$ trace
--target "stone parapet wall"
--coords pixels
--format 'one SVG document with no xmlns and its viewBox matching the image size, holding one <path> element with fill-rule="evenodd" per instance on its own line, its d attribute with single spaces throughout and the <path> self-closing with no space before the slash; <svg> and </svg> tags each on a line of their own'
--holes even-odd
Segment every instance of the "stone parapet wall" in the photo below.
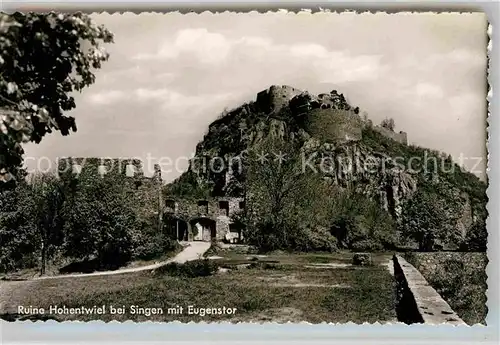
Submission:
<svg viewBox="0 0 500 345">
<path fill-rule="evenodd" d="M 283 107 L 287 105 L 292 98 L 302 93 L 304 91 L 285 85 L 274 85 L 270 87 L 270 88 L 260 92 L 257 94 L 256 103 L 259 108 L 263 111 L 267 113 L 273 112 L 277 112 Z"/>
<path fill-rule="evenodd" d="M 407 137 L 407 133 L 402 131 L 398 132 L 390 131 L 392 130 L 379 126 L 375 126 L 372 128 L 384 136 L 391 139 L 401 143 L 402 144 L 407 145 L 408 142 Z"/>
<path fill-rule="evenodd" d="M 309 133 L 313 136 L 321 139 L 326 142 L 336 142 L 359 141 L 362 137 L 362 122 L 359 116 L 355 114 L 351 111 L 334 109 L 315 109 L 310 112 L 306 128 Z"/>
<path fill-rule="evenodd" d="M 399 255 L 393 256 L 395 277 L 397 286 L 397 312 L 399 320 L 409 324 L 414 323 L 437 324 L 465 325 L 465 322 L 453 311 L 449 305 L 429 284 L 424 277 L 418 270 Z"/>
<path fill-rule="evenodd" d="M 60 175 L 66 172 L 72 172 L 76 174 L 87 173 L 91 175 L 95 175 L 97 177 L 104 174 L 120 174 L 127 175 L 131 177 L 144 177 L 143 165 L 141 159 L 129 158 L 80 157 L 66 157 L 58 159 L 58 171 Z"/>
</svg>

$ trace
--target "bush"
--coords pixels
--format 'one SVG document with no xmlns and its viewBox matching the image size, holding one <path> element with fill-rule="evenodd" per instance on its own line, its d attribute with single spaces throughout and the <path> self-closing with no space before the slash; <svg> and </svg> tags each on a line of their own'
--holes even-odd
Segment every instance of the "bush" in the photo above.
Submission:
<svg viewBox="0 0 500 345">
<path fill-rule="evenodd" d="M 125 264 L 131 260 L 132 256 L 132 244 L 130 238 L 126 234 L 122 237 L 113 238 L 111 237 L 106 239 L 101 247 L 98 251 L 97 256 L 98 261 L 101 269 L 117 269 Z"/>
<path fill-rule="evenodd" d="M 473 258 L 478 254 L 464 253 L 457 253 L 458 256 L 438 261 L 436 268 L 424 272 L 424 276 L 431 286 L 449 303 L 451 307 L 467 324 L 472 325 L 479 322 L 484 324 L 487 313 L 486 299 L 487 281 L 486 266 L 487 262 L 486 253 L 477 265 L 474 260 L 468 263 L 469 258 Z M 406 260 L 419 270 L 425 256 L 421 257 L 418 253 L 409 252 L 404 255 Z"/>
<path fill-rule="evenodd" d="M 332 210 L 332 221 L 331 232 L 338 239 L 339 246 L 356 251 L 380 251 L 386 249 L 392 249 L 397 245 L 398 241 L 395 222 L 389 214 L 381 208 L 379 204 L 361 195 L 353 194 L 339 193 L 337 202 Z"/>
<path fill-rule="evenodd" d="M 134 257 L 143 260 L 150 260 L 161 257 L 166 254 L 171 252 L 175 252 L 178 248 L 179 244 L 175 241 L 162 234 L 158 234 L 150 235 L 151 236 L 145 235 L 141 237 L 141 243 L 137 245 L 136 249 L 134 251 Z"/>
<path fill-rule="evenodd" d="M 209 248 L 203 255 L 203 257 L 207 257 L 214 256 L 218 255 L 222 249 L 222 248 L 216 240 L 212 240 L 211 242 L 211 246 Z"/>
<path fill-rule="evenodd" d="M 198 260 L 189 261 L 185 263 L 181 264 L 173 262 L 160 267 L 156 271 L 157 274 L 164 274 L 174 276 L 190 278 L 210 276 L 214 274 L 218 271 L 219 265 L 212 260 L 206 259 Z"/>
<path fill-rule="evenodd" d="M 278 260 L 274 262 L 267 261 L 269 262 L 255 261 L 251 260 L 252 262 L 246 267 L 249 269 L 254 269 L 273 270 L 283 270 L 287 268 L 283 265 L 279 264 Z"/>
<path fill-rule="evenodd" d="M 488 237 L 486 226 L 484 222 L 475 222 L 469 230 L 466 235 L 465 241 L 460 248 L 465 251 L 470 251 L 485 252 L 487 249 L 487 235 Z"/>
<path fill-rule="evenodd" d="M 364 251 L 373 252 L 382 251 L 384 250 L 384 246 L 379 242 L 375 240 L 369 239 L 365 239 L 367 240 L 360 240 L 362 241 L 352 243 L 351 248 L 354 251 Z"/>
<path fill-rule="evenodd" d="M 294 245 L 293 247 L 297 250 L 306 252 L 313 251 L 318 251 L 333 252 L 338 249 L 337 244 L 337 240 L 330 232 L 327 228 L 321 227 L 317 227 L 314 229 L 300 229 L 294 239 Z"/>
<path fill-rule="evenodd" d="M 367 253 L 358 253 L 353 256 L 353 261 L 352 259 L 353 265 L 364 266 L 373 265 L 371 255 Z"/>
</svg>

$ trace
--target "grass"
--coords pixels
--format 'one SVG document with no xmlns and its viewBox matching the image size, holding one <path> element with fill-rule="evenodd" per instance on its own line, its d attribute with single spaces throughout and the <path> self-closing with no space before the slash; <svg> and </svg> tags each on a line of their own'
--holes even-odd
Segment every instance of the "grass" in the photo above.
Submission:
<svg viewBox="0 0 500 345">
<path fill-rule="evenodd" d="M 326 255 L 318 255 L 291 254 L 246 261 L 255 263 L 270 261 L 279 263 L 266 268 L 258 265 L 253 269 L 240 269 L 221 274 L 194 278 L 171 276 L 166 272 L 154 274 L 150 271 L 110 276 L 34 281 L 26 293 L 22 304 L 43 307 L 56 304 L 71 307 L 102 305 L 124 306 L 128 312 L 122 315 L 103 315 L 98 318 L 107 321 L 115 320 L 122 321 L 203 321 L 257 321 L 296 322 L 305 321 L 313 323 L 328 322 L 379 322 L 395 320 L 393 279 L 385 267 L 380 265 L 369 267 L 350 267 L 331 269 L 307 268 L 310 262 L 347 260 L 347 253 Z M 188 305 L 206 308 L 237 308 L 234 314 L 198 316 L 188 314 Z M 130 307 L 135 305 L 146 308 L 162 308 L 163 314 L 150 316 L 131 314 Z M 97 318 L 91 315 L 56 315 L 57 320 L 76 320 L 89 321 Z M 182 314 L 168 313 L 177 306 L 185 307 Z M 226 266 L 231 260 L 225 259 Z M 243 261 L 244 257 L 240 256 L 238 260 Z"/>
<path fill-rule="evenodd" d="M 181 246 L 156 258 L 148 260 L 133 260 L 118 269 L 124 269 L 147 266 L 160 262 L 165 261 L 173 257 L 183 250 Z M 36 267 L 34 268 L 28 268 L 3 274 L 0 274 L 0 279 L 11 280 L 25 280 L 40 276 L 40 269 Z M 98 271 L 99 270 L 93 269 L 83 272 L 78 271 L 63 273 L 58 270 L 71 263 L 67 260 L 63 262 L 49 263 L 46 269 L 46 276 L 51 276 L 64 275 L 74 273 L 89 273 Z"/>
</svg>

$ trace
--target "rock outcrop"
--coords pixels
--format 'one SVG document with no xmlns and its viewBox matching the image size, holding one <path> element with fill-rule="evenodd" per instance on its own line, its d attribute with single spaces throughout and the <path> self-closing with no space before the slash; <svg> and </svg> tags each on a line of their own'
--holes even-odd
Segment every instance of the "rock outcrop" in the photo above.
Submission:
<svg viewBox="0 0 500 345">
<path fill-rule="evenodd" d="M 408 157 L 429 150 L 407 146 L 407 133 L 371 125 L 371 121 L 359 115 L 359 108 L 349 104 L 344 96 L 336 91 L 316 95 L 288 86 L 273 86 L 257 94 L 256 100 L 228 112 L 212 123 L 202 141 L 197 146 L 195 159 L 191 162 L 204 158 L 206 162 L 217 157 L 219 169 L 192 169 L 184 174 L 170 186 L 175 190 L 176 186 L 195 181 L 199 189 L 212 196 L 223 196 L 242 197 L 245 193 L 245 177 L 241 167 L 249 150 L 268 138 L 278 138 L 284 142 L 299 143 L 308 169 L 319 169 L 326 180 L 342 188 L 350 187 L 376 201 L 399 222 L 405 204 L 422 185 L 442 184 L 446 182 L 460 207 L 459 214 L 449 216 L 457 225 L 457 230 L 463 238 L 475 220 L 485 214 L 478 215 L 477 210 L 484 209 L 485 187 L 472 174 L 462 171 L 454 175 L 441 176 L 437 173 L 430 174 L 408 167 L 408 161 L 401 162 L 396 155 L 402 154 Z"/>
</svg>

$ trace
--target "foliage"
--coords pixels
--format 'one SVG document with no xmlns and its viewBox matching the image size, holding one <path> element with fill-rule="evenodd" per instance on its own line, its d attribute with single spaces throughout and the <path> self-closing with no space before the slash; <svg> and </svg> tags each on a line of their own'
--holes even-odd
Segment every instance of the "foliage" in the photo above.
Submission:
<svg viewBox="0 0 500 345">
<path fill-rule="evenodd" d="M 405 259 L 420 270 L 421 265 L 430 260 L 436 263 L 435 268 L 422 271 L 426 279 L 433 288 L 449 303 L 451 307 L 467 324 L 472 325 L 479 323 L 484 324 L 488 309 L 486 304 L 487 300 L 486 292 L 487 288 L 487 279 L 486 266 L 488 261 L 485 253 L 454 253 L 451 257 L 443 259 L 433 258 L 434 253 L 405 253 Z"/>
<path fill-rule="evenodd" d="M 23 180 L 16 188 L 0 191 L 0 243 L 1 247 L 0 256 L 0 272 L 5 272 L 27 267 L 35 267 L 38 263 L 38 257 L 39 251 L 37 247 L 37 238 L 33 223 L 30 218 L 31 204 L 29 197 L 29 187 Z"/>
<path fill-rule="evenodd" d="M 459 235 L 455 229 L 457 218 L 459 214 L 456 203 L 447 202 L 451 197 L 442 197 L 447 193 L 443 190 L 440 191 L 438 185 L 433 188 L 420 188 L 404 206 L 402 212 L 402 220 L 401 224 L 403 237 L 415 240 L 418 244 L 420 250 L 425 251 L 430 251 L 434 249 L 436 244 L 440 242 L 445 243 L 449 242 L 454 243 L 459 243 Z"/>
<path fill-rule="evenodd" d="M 40 275 L 45 274 L 47 258 L 52 256 L 54 252 L 63 242 L 63 228 L 64 224 L 63 211 L 63 207 L 65 198 L 63 188 L 56 175 L 52 174 L 36 174 L 31 176 L 28 183 L 29 191 L 29 195 L 28 199 L 31 203 L 30 212 L 28 216 L 33 223 L 34 228 L 39 238 L 37 242 L 40 249 L 41 264 L 40 269 Z"/>
<path fill-rule="evenodd" d="M 97 257 L 102 266 L 111 268 L 119 266 L 131 259 L 133 242 L 130 230 L 134 228 L 136 219 L 132 206 L 128 201 L 127 194 L 122 191 L 125 184 L 123 175 L 105 175 L 101 178 L 95 178 L 94 176 L 81 173 L 77 180 L 70 198 L 65 206 L 65 215 L 66 219 L 65 226 L 66 237 L 65 248 L 66 255 L 74 258 L 85 259 L 93 256 Z"/>
<path fill-rule="evenodd" d="M 352 261 L 353 265 L 362 266 L 368 266 L 373 265 L 373 263 L 371 255 L 366 253 L 358 253 L 353 256 L 353 260 Z"/>
<path fill-rule="evenodd" d="M 76 262 L 68 264 L 68 269 L 84 265 L 87 270 L 115 269 L 134 259 L 148 260 L 176 252 L 178 248 L 177 242 L 158 232 L 154 218 L 148 219 L 136 212 L 134 205 L 130 203 L 130 194 L 136 191 L 124 175 L 108 174 L 101 178 L 97 178 L 85 170 L 76 177 L 70 172 L 63 173 L 60 178 L 51 174 L 36 174 L 16 184 L 14 188 L 0 192 L 0 241 L 2 249 L 0 256 L 0 270 L 5 272 L 25 268 L 31 268 L 40 264 L 40 273 L 44 274 L 46 264 L 67 264 L 69 260 L 81 260 L 80 264 Z"/>
<path fill-rule="evenodd" d="M 160 257 L 166 253 L 171 253 L 176 251 L 179 246 L 177 242 L 164 235 L 157 232 L 153 233 L 144 229 L 140 234 L 138 241 L 134 245 L 133 256 L 138 259 L 147 260 L 155 259 Z"/>
<path fill-rule="evenodd" d="M 331 226 L 332 232 L 338 240 L 341 247 L 359 251 L 377 251 L 385 249 L 391 249 L 397 246 L 398 240 L 396 225 L 394 219 L 385 211 L 381 207 L 378 203 L 361 194 L 355 192 L 351 189 L 337 191 L 335 198 L 330 210 L 331 216 Z"/>
<path fill-rule="evenodd" d="M 246 223 L 245 237 L 252 244 L 263 250 L 286 249 L 305 251 L 319 250 L 324 251 L 336 250 L 337 246 L 360 251 L 375 251 L 395 248 L 399 242 L 395 220 L 376 202 L 350 188 L 344 189 L 328 185 L 319 174 L 302 172 L 300 164 L 300 153 L 289 143 L 269 139 L 253 151 L 262 152 L 286 152 L 287 160 L 281 163 L 272 160 L 262 164 L 258 163 L 259 155 L 249 155 L 249 162 L 253 162 L 248 169 L 247 185 L 249 196 L 247 201 L 249 218 Z"/>
<path fill-rule="evenodd" d="M 64 221 L 62 215 L 64 199 L 64 195 L 56 176 L 51 174 L 37 174 L 29 177 L 28 181 L 22 181 L 15 189 L 2 191 L 2 206 L 0 210 L 0 236 L 2 247 L 2 254 L 0 258 L 1 270 L 6 271 L 27 267 L 34 267 L 39 264 L 41 274 L 45 273 L 47 261 L 56 253 L 63 240 L 63 234 L 62 230 Z"/>
<path fill-rule="evenodd" d="M 164 265 L 158 268 L 155 272 L 160 275 L 167 274 L 167 275 L 183 277 L 190 278 L 211 276 L 217 272 L 219 267 L 217 263 L 212 260 L 206 259 L 200 259 L 198 260 L 188 261 L 182 264 L 174 262 Z"/>
<path fill-rule="evenodd" d="M 395 122 L 393 118 L 387 118 L 381 121 L 381 127 L 388 129 L 392 131 L 394 131 L 395 127 Z"/>
<path fill-rule="evenodd" d="M 419 216 L 419 207 L 425 216 L 421 219 L 413 219 L 412 224 L 401 230 L 411 237 L 423 240 L 424 233 L 417 229 L 416 226 L 427 224 L 440 232 L 435 235 L 427 236 L 427 247 L 436 240 L 452 240 L 458 243 L 455 233 L 449 224 L 456 224 L 456 218 L 459 213 L 457 202 L 459 201 L 457 197 L 463 193 L 469 196 L 473 215 L 477 222 L 468 230 L 466 242 L 471 243 L 470 247 L 485 247 L 479 243 L 485 243 L 487 214 L 486 205 L 488 200 L 486 193 L 487 184 L 479 179 L 476 175 L 466 171 L 453 161 L 451 156 L 434 150 L 427 149 L 414 145 L 405 145 L 385 137 L 371 128 L 365 127 L 363 131 L 362 143 L 370 150 L 382 153 L 396 159 L 409 170 L 413 171 L 412 175 L 417 181 L 418 198 L 407 204 L 403 209 L 406 219 Z M 446 231 L 452 231 L 447 236 Z M 444 228 L 438 224 L 443 224 Z M 472 243 L 477 241 L 477 245 Z"/>
<path fill-rule="evenodd" d="M 486 226 L 484 222 L 480 221 L 476 221 L 468 231 L 464 242 L 461 248 L 466 251 L 479 252 L 486 252 L 487 248 L 487 242 L 488 234 Z"/>
<path fill-rule="evenodd" d="M 94 83 L 95 77 L 92 70 L 100 68 L 102 63 L 108 59 L 108 55 L 102 48 L 101 43 L 111 43 L 113 39 L 112 34 L 104 27 L 95 25 L 88 15 L 80 13 L 68 14 L 45 13 L 45 14 L 17 12 L 11 15 L 0 14 L 0 172 L 0 181 L 8 180 L 17 175 L 16 171 L 22 163 L 23 143 L 32 142 L 39 143 L 46 134 L 57 130 L 67 136 L 71 130 L 76 131 L 75 119 L 66 115 L 63 113 L 76 107 L 72 92 L 79 91 Z"/>
<path fill-rule="evenodd" d="M 372 151 L 383 153 L 391 157 L 398 158 L 400 163 L 408 169 L 415 172 L 414 177 L 417 178 L 418 185 L 425 185 L 434 176 L 438 175 L 442 182 L 447 182 L 452 186 L 456 187 L 470 196 L 475 208 L 486 204 L 487 200 L 486 191 L 486 183 L 482 181 L 475 175 L 465 170 L 452 161 L 452 157 L 437 151 L 428 149 L 414 145 L 406 145 L 390 139 L 386 137 L 369 127 L 364 127 L 362 135 L 362 143 Z"/>
<path fill-rule="evenodd" d="M 210 186 L 201 185 L 198 181 L 194 172 L 190 170 L 183 174 L 178 178 L 171 183 L 164 187 L 163 194 L 168 197 L 173 196 L 181 197 L 186 199 L 190 198 L 194 200 L 199 199 L 205 199 L 211 195 Z"/>
<path fill-rule="evenodd" d="M 326 186 L 319 174 L 304 173 L 301 169 L 300 152 L 294 144 L 270 137 L 257 146 L 249 153 L 247 177 L 247 216 L 245 238 L 252 244 L 265 251 L 280 249 L 307 250 L 326 250 L 330 251 L 336 249 L 336 240 L 325 228 L 328 223 L 326 204 L 327 203 Z"/>
</svg>

